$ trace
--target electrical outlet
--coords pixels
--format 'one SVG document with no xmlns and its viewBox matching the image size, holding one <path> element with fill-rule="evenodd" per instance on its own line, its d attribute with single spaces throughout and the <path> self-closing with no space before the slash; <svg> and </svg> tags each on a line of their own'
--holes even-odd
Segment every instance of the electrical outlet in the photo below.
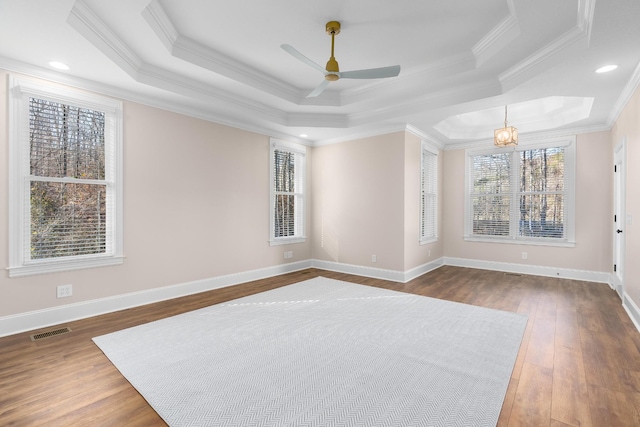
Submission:
<svg viewBox="0 0 640 427">
<path fill-rule="evenodd" d="M 529 257 L 528 256 L 527 252 L 522 252 L 522 259 L 525 260 Z"/>
<path fill-rule="evenodd" d="M 57 298 L 63 298 L 72 296 L 73 292 L 71 283 L 66 285 L 59 285 L 56 290 L 57 292 Z"/>
<path fill-rule="evenodd" d="M 428 250 L 428 257 L 432 256 L 431 255 L 431 250 Z"/>
<path fill-rule="evenodd" d="M 377 257 L 376 255 L 372 255 L 371 257 L 371 261 L 372 263 L 376 263 L 377 261 Z"/>
<path fill-rule="evenodd" d="M 293 251 L 285 251 L 284 253 L 284 257 L 285 259 L 289 259 L 293 258 Z"/>
</svg>

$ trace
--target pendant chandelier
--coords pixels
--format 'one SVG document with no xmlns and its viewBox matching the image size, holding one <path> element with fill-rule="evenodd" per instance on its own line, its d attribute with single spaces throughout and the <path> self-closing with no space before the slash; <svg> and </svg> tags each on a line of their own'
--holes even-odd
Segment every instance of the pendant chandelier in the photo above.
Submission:
<svg viewBox="0 0 640 427">
<path fill-rule="evenodd" d="M 508 127 L 507 124 L 507 106 L 505 106 L 505 115 L 504 128 L 495 129 L 494 134 L 494 142 L 495 146 L 500 147 L 516 146 L 517 144 L 518 133 L 517 128 L 513 127 L 514 126 Z"/>
</svg>

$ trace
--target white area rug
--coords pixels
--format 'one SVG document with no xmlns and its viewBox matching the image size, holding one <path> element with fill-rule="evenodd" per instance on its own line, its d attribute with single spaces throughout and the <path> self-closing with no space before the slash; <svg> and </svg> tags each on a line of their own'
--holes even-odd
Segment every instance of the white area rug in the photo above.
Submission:
<svg viewBox="0 0 640 427">
<path fill-rule="evenodd" d="M 318 277 L 302 282 L 94 338 L 96 344 L 170 426 L 495 426 L 498 418 L 527 320 L 525 315 L 500 311 Z"/>
</svg>

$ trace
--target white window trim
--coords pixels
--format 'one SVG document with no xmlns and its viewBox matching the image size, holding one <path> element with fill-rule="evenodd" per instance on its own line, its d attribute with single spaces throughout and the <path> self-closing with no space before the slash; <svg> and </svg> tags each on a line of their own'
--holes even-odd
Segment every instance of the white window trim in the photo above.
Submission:
<svg viewBox="0 0 640 427">
<path fill-rule="evenodd" d="M 464 211 L 464 241 L 499 243 L 562 247 L 575 247 L 575 225 L 576 221 L 575 210 L 576 176 L 576 136 L 568 136 L 542 140 L 538 142 L 521 145 L 513 148 L 487 149 L 468 149 L 465 153 L 465 188 Z M 471 158 L 476 155 L 506 152 L 518 152 L 533 149 L 548 148 L 565 147 L 565 161 L 564 170 L 566 195 L 565 206 L 565 213 L 566 237 L 562 239 L 552 238 L 518 237 L 512 232 L 510 237 L 498 236 L 476 236 L 472 234 L 472 227 L 470 211 L 470 176 Z M 518 188 L 517 174 L 512 174 L 512 188 Z M 514 165 L 518 163 L 517 158 L 512 158 Z"/>
<path fill-rule="evenodd" d="M 122 102 L 70 88 L 10 75 L 9 80 L 9 260 L 9 277 L 15 277 L 121 264 L 123 260 L 122 153 Z M 25 234 L 29 229 L 30 215 L 28 208 L 29 189 L 24 178 L 29 172 L 29 97 L 34 97 L 105 112 L 107 138 L 113 142 L 106 144 L 105 149 L 112 151 L 105 156 L 105 179 L 114 191 L 110 225 L 107 230 L 110 235 L 111 246 L 105 254 L 64 257 L 39 260 L 30 260 L 25 257 L 27 241 Z"/>
<path fill-rule="evenodd" d="M 431 144 L 423 140 L 421 142 L 421 174 L 420 205 L 419 243 L 419 244 L 424 245 L 438 241 L 438 208 L 440 196 L 438 190 L 438 181 L 439 173 L 438 169 L 439 161 L 439 150 Z M 424 173 L 424 152 L 426 151 L 435 155 L 436 163 L 435 179 L 436 185 L 435 198 L 436 196 L 436 215 L 434 219 L 434 236 L 426 237 L 422 236 L 423 222 L 424 220 L 423 215 L 424 209 L 422 205 L 422 194 L 424 190 L 422 187 L 422 177 Z"/>
<path fill-rule="evenodd" d="M 306 229 L 305 225 L 306 207 L 306 148 L 301 145 L 273 138 L 270 139 L 269 162 L 269 185 L 270 199 L 269 211 L 270 215 L 269 228 L 269 245 L 271 246 L 301 243 L 306 242 Z M 274 208 L 275 200 L 274 181 L 275 177 L 274 152 L 276 149 L 295 153 L 297 155 L 302 156 L 302 169 L 300 176 L 296 175 L 296 178 L 301 185 L 302 189 L 302 193 L 295 193 L 301 195 L 303 212 L 299 217 L 300 224 L 296 224 L 296 229 L 300 230 L 300 234 L 295 236 L 277 237 L 274 235 L 275 225 L 275 215 Z"/>
</svg>

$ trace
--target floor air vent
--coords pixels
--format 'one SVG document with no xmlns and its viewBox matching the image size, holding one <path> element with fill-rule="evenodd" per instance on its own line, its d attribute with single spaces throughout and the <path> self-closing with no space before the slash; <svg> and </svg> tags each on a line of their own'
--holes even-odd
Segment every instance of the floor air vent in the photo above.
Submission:
<svg viewBox="0 0 640 427">
<path fill-rule="evenodd" d="M 32 341 L 36 341 L 50 337 L 58 335 L 65 334 L 71 332 L 71 329 L 67 327 L 63 327 L 65 328 L 61 328 L 44 332 L 36 334 L 31 335 L 30 337 Z"/>
</svg>

